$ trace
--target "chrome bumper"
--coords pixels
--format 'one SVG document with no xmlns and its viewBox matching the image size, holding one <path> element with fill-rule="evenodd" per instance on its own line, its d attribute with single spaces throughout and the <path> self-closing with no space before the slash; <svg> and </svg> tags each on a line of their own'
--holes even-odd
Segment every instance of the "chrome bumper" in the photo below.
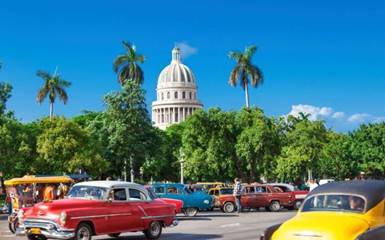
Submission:
<svg viewBox="0 0 385 240">
<path fill-rule="evenodd" d="M 73 229 L 68 229 L 60 228 L 57 223 L 53 221 L 45 220 L 39 220 L 35 219 L 33 220 L 27 220 L 22 223 L 24 224 L 20 224 L 18 228 L 16 230 L 16 235 L 19 236 L 23 236 L 31 234 L 31 228 L 36 228 L 40 229 L 40 235 L 42 235 L 46 237 L 46 238 L 59 239 L 71 239 L 75 237 L 75 233 Z"/>
</svg>

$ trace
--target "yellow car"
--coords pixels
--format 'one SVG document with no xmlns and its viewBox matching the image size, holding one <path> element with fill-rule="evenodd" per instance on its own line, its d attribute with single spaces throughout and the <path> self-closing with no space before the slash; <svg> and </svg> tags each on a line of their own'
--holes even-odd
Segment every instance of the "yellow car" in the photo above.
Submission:
<svg viewBox="0 0 385 240">
<path fill-rule="evenodd" d="M 385 240 L 385 181 L 367 180 L 369 181 L 358 181 L 334 182 L 320 186 L 315 189 L 308 195 L 296 216 L 282 224 L 272 226 L 265 230 L 260 239 L 263 240 Z"/>
</svg>

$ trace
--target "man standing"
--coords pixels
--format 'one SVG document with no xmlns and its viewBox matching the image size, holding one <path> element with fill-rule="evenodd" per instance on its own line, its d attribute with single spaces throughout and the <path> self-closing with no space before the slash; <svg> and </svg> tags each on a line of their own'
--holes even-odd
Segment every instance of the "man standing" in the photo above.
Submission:
<svg viewBox="0 0 385 240">
<path fill-rule="evenodd" d="M 242 209 L 241 202 L 241 198 L 242 188 L 241 183 L 238 178 L 235 178 L 234 183 L 233 196 L 234 196 L 237 209 L 237 212 L 240 213 Z"/>
</svg>

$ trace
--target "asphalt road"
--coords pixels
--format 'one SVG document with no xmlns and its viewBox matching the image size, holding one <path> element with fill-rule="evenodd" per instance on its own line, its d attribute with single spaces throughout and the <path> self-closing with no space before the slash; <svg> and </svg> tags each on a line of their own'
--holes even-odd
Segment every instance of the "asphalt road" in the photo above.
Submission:
<svg viewBox="0 0 385 240">
<path fill-rule="evenodd" d="M 161 239 L 166 240 L 212 240 L 216 239 L 235 240 L 256 240 L 265 228 L 276 223 L 279 223 L 288 219 L 295 215 L 294 211 L 281 211 L 283 212 L 274 213 L 262 211 L 250 212 L 245 212 L 238 214 L 225 214 L 219 211 L 198 213 L 198 216 L 189 218 L 181 215 L 178 216 L 180 221 L 177 227 L 163 229 L 163 233 Z M 16 237 L 9 232 L 7 228 L 7 220 L 6 215 L 0 215 L 0 240 L 15 239 L 17 240 L 26 239 L 26 237 Z M 143 240 L 145 239 L 142 233 L 127 233 L 119 237 L 120 240 Z M 93 239 L 112 239 L 107 236 L 98 236 Z"/>
</svg>

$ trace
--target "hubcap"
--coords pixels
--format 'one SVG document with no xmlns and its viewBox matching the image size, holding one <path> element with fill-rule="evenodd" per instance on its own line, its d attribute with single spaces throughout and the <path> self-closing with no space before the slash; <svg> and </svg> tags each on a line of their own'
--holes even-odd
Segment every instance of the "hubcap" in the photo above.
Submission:
<svg viewBox="0 0 385 240">
<path fill-rule="evenodd" d="M 226 207 L 227 212 L 233 212 L 234 208 L 232 204 L 227 204 Z"/>
<path fill-rule="evenodd" d="M 274 203 L 273 206 L 274 211 L 275 210 L 279 210 L 279 206 L 280 207 L 278 203 Z"/>
<path fill-rule="evenodd" d="M 79 229 L 78 234 L 78 240 L 88 240 L 90 236 L 90 232 L 89 231 L 86 227 L 83 227 Z"/>
<path fill-rule="evenodd" d="M 159 234 L 160 228 L 159 224 L 157 222 L 153 222 L 155 223 L 152 223 L 151 228 L 152 235 L 155 236 Z"/>
<path fill-rule="evenodd" d="M 192 216 L 193 215 L 194 215 L 196 211 L 197 210 L 193 208 L 189 208 L 188 211 L 188 215 Z"/>
</svg>

